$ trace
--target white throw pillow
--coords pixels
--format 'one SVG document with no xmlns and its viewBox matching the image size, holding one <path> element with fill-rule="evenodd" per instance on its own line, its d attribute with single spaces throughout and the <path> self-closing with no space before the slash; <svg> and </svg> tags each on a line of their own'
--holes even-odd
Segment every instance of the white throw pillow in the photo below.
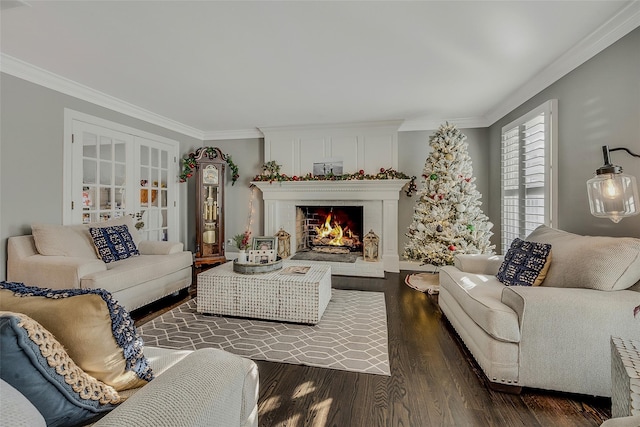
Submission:
<svg viewBox="0 0 640 427">
<path fill-rule="evenodd" d="M 32 233 L 36 247 L 41 255 L 75 257 L 81 258 L 98 259 L 96 249 L 85 225 L 70 225 L 66 226 L 50 224 L 32 224 Z"/>
</svg>

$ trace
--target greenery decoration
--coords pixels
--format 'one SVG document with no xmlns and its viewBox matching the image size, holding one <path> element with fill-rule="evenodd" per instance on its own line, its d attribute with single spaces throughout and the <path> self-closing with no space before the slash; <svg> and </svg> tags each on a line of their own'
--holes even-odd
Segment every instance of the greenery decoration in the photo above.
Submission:
<svg viewBox="0 0 640 427">
<path fill-rule="evenodd" d="M 232 184 L 233 186 L 239 177 L 239 170 L 236 164 L 232 160 L 231 155 L 225 155 L 218 147 L 202 147 L 182 158 L 183 168 L 179 178 L 181 182 L 186 182 L 188 178 L 192 177 L 194 171 L 196 167 L 196 158 L 200 157 L 203 154 L 210 158 L 215 158 L 219 156 L 226 162 L 230 169 L 232 174 Z"/>
<path fill-rule="evenodd" d="M 273 174 L 277 174 L 280 172 L 281 166 L 274 161 L 269 161 L 264 164 L 262 168 L 263 170 L 263 174 L 269 174 L 269 175 Z"/>
<path fill-rule="evenodd" d="M 405 193 L 410 197 L 417 189 L 415 182 L 416 176 L 411 177 L 403 173 L 390 168 L 381 168 L 378 174 L 365 174 L 364 169 L 355 173 L 347 174 L 335 175 L 331 173 L 323 176 L 316 176 L 310 173 L 302 176 L 288 176 L 280 172 L 280 167 L 274 160 L 263 164 L 263 173 L 254 177 L 252 181 L 267 181 L 271 183 L 275 182 L 292 181 L 330 181 L 363 180 L 411 179 L 406 188 Z"/>
<path fill-rule="evenodd" d="M 238 249 L 243 250 L 244 250 L 248 249 L 251 243 L 251 231 L 247 229 L 244 233 L 240 234 L 234 236 L 233 239 Z"/>
</svg>

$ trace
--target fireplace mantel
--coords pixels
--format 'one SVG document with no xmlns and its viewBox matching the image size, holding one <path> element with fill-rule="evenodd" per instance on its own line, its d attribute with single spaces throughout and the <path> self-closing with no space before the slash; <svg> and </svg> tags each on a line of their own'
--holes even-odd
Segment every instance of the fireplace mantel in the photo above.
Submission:
<svg viewBox="0 0 640 427">
<path fill-rule="evenodd" d="M 264 208 L 264 235 L 275 235 L 281 227 L 291 234 L 292 241 L 295 241 L 295 204 L 324 204 L 328 202 L 345 205 L 360 205 L 364 207 L 364 233 L 371 229 L 380 235 L 380 250 L 383 272 L 399 272 L 398 236 L 398 203 L 400 191 L 410 180 L 404 179 L 391 179 L 387 180 L 350 180 L 332 181 L 328 180 L 308 181 L 290 181 L 278 182 L 258 181 L 251 182 L 263 192 Z M 374 263 L 369 263 L 371 269 L 375 269 Z"/>
<path fill-rule="evenodd" d="M 386 180 L 346 180 L 332 181 L 328 180 L 306 181 L 287 181 L 279 182 L 257 181 L 251 182 L 262 191 L 264 200 L 352 200 L 355 196 L 359 200 L 399 199 L 399 191 L 410 181 L 406 179 L 390 179 Z M 318 193 L 331 193 L 322 195 Z"/>
</svg>

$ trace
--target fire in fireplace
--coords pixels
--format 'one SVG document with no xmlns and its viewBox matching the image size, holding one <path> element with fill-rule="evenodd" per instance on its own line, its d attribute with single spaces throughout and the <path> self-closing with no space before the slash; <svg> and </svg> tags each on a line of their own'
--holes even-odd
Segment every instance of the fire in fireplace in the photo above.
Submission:
<svg viewBox="0 0 640 427">
<path fill-rule="evenodd" d="M 337 207 L 327 206 L 297 206 L 298 229 L 300 238 L 297 243 L 297 250 L 310 250 L 329 253 L 349 253 L 363 250 L 361 238 L 363 231 L 363 206 L 341 206 Z"/>
</svg>

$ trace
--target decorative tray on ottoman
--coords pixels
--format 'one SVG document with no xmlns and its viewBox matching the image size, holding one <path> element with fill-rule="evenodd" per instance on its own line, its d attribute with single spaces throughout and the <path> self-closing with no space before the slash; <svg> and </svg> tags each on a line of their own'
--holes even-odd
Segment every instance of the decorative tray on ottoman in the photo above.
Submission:
<svg viewBox="0 0 640 427">
<path fill-rule="evenodd" d="M 256 274 L 267 273 L 273 271 L 278 270 L 282 268 L 282 258 L 278 257 L 274 262 L 268 263 L 259 264 L 253 263 L 240 263 L 235 260 L 233 262 L 233 270 L 238 273 L 245 274 Z"/>
</svg>

